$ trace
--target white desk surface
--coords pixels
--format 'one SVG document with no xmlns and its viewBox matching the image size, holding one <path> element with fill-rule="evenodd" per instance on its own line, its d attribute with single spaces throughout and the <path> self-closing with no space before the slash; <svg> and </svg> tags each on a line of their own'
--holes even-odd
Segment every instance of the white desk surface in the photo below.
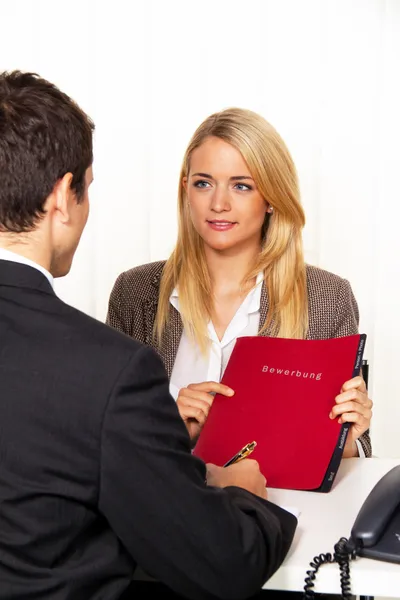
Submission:
<svg viewBox="0 0 400 600">
<path fill-rule="evenodd" d="M 327 494 L 268 488 L 268 499 L 281 506 L 296 507 L 300 510 L 299 523 L 292 546 L 282 566 L 264 585 L 265 589 L 300 591 L 304 589 L 306 571 L 310 569 L 310 563 L 316 555 L 329 552 L 333 554 L 334 544 L 342 537 L 349 538 L 354 521 L 365 499 L 379 479 L 391 469 L 400 464 L 400 459 L 388 459 L 374 458 L 356 459 L 343 459 L 331 491 Z M 357 558 L 350 563 L 351 594 L 387 597 L 400 597 L 400 564 L 389 563 L 363 558 Z M 335 563 L 321 565 L 314 582 L 314 592 L 341 593 L 339 566 Z"/>
</svg>

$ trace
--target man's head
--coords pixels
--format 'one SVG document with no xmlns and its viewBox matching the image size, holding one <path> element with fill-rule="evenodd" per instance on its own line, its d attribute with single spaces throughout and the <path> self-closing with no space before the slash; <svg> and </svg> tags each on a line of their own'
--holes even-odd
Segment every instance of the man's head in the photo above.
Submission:
<svg viewBox="0 0 400 600">
<path fill-rule="evenodd" d="M 89 209 L 88 188 L 92 179 L 92 169 L 93 151 L 92 147 L 93 123 L 74 101 L 52 84 L 35 74 L 15 71 L 0 73 L 0 245 L 16 246 L 23 244 L 36 254 L 37 262 L 45 262 L 44 266 L 56 277 L 67 275 L 87 219 Z"/>
</svg>

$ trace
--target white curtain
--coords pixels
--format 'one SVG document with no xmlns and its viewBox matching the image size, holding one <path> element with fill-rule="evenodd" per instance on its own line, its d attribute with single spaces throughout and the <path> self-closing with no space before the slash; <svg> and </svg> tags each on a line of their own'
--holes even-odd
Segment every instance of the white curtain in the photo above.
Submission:
<svg viewBox="0 0 400 600">
<path fill-rule="evenodd" d="M 145 262 L 168 257 L 176 236 L 176 196 L 178 175 L 183 152 L 195 128 L 210 113 L 233 105 L 257 110 L 275 126 L 286 141 L 297 163 L 307 220 L 304 238 L 307 261 L 350 279 L 361 312 L 361 330 L 368 335 L 366 355 L 370 363 L 370 392 L 374 402 L 372 433 L 374 455 L 400 457 L 400 382 L 397 372 L 400 368 L 398 307 L 400 240 L 399 146 L 400 134 L 400 0 L 134 0 L 71 0 L 62 3 L 51 0 L 0 0 L 0 69 L 32 70 L 51 80 L 68 92 L 96 120 L 94 178 L 91 215 L 70 275 L 56 283 L 61 298 L 101 320 L 105 319 L 108 297 L 115 278 L 123 270 Z"/>
</svg>

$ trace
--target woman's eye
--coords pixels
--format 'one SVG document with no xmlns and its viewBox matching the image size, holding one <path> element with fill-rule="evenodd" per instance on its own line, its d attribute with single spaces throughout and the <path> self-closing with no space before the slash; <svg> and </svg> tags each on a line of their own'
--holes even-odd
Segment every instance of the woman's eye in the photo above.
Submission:
<svg viewBox="0 0 400 600">
<path fill-rule="evenodd" d="M 249 185 L 241 183 L 237 183 L 234 187 L 240 191 L 247 191 L 252 190 L 252 187 Z"/>
<path fill-rule="evenodd" d="M 193 185 L 198 188 L 203 189 L 209 187 L 209 182 L 202 180 L 196 180 Z"/>
</svg>

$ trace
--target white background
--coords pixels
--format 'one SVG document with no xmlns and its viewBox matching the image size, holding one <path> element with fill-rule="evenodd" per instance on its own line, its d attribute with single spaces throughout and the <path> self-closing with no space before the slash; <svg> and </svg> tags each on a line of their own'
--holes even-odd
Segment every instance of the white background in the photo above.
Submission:
<svg viewBox="0 0 400 600">
<path fill-rule="evenodd" d="M 370 363 L 370 393 L 375 403 L 371 430 L 374 455 L 400 457 L 400 404 L 399 355 L 400 323 L 398 312 L 400 239 L 399 179 L 400 173 L 400 0 L 137 0 L 133 1 L 57 0 L 0 0 L 0 70 L 19 68 L 37 72 L 69 93 L 96 120 L 94 178 L 91 196 L 91 215 L 70 275 L 56 283 L 61 298 L 104 321 L 109 293 L 119 272 L 142 263 L 166 258 L 174 246 L 176 231 L 176 197 L 179 168 L 187 144 L 195 128 L 210 113 L 234 105 L 258 111 L 282 134 L 297 164 L 307 221 L 304 236 L 307 261 L 350 279 L 361 313 L 360 329 L 368 335 L 366 355 Z"/>
</svg>

